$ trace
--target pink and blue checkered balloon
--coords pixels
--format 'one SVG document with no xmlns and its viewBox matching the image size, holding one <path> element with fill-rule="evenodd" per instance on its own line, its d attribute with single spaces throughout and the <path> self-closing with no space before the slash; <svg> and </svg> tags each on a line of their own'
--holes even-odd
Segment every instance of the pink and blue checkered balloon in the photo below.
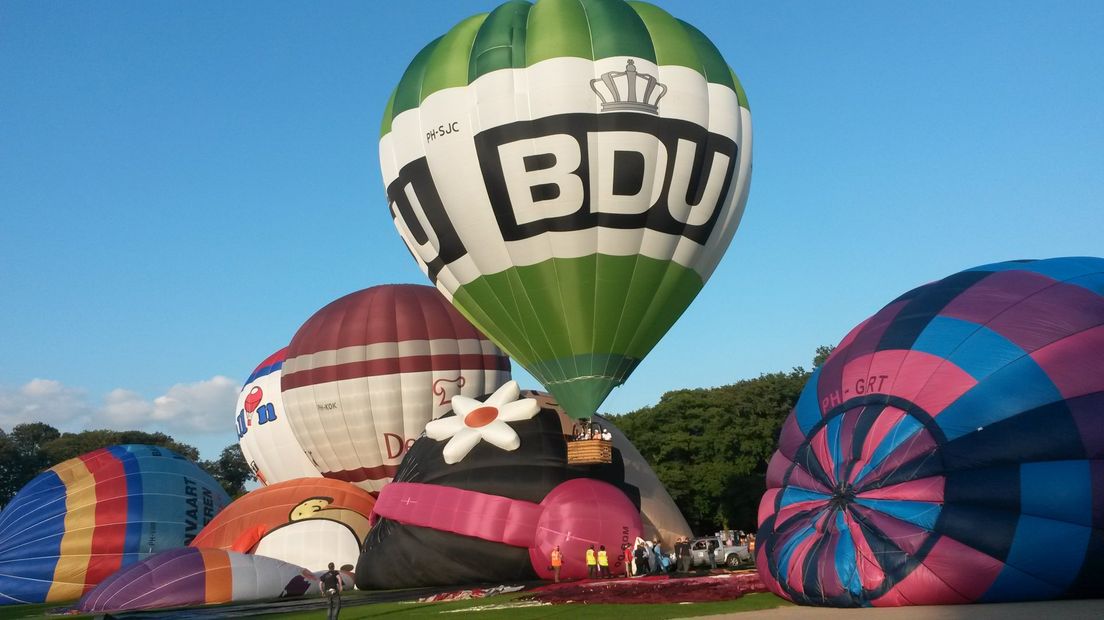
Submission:
<svg viewBox="0 0 1104 620">
<path fill-rule="evenodd" d="M 779 594 L 798 603 L 831 606 L 886 606 L 1027 600 L 1104 595 L 1104 259 L 1079 257 L 997 263 L 967 270 L 907 292 L 851 331 L 810 380 L 781 432 L 779 448 L 771 462 L 759 514 L 758 569 L 765 582 Z"/>
</svg>

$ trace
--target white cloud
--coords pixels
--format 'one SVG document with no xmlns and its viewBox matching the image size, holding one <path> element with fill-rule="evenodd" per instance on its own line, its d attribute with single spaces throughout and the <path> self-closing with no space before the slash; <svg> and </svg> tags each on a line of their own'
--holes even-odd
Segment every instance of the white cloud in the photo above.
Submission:
<svg viewBox="0 0 1104 620">
<path fill-rule="evenodd" d="M 94 414 L 95 408 L 89 403 L 87 394 L 82 390 L 68 387 L 57 381 L 44 379 L 34 379 L 22 386 L 12 389 L 0 386 L 0 426 L 6 430 L 19 423 L 40 421 L 47 423 L 57 428 L 79 426 Z"/>
<path fill-rule="evenodd" d="M 17 388 L 0 387 L 0 427 L 9 430 L 15 425 L 26 422 L 44 422 L 60 430 L 73 431 L 96 428 L 154 431 L 187 435 L 219 433 L 229 434 L 239 389 L 236 381 L 224 376 L 216 376 L 208 380 L 173 385 L 162 395 L 149 399 L 133 391 L 120 388 L 113 390 L 104 396 L 101 403 L 95 404 L 85 391 L 67 386 L 57 381 L 45 379 L 35 379 Z"/>
</svg>

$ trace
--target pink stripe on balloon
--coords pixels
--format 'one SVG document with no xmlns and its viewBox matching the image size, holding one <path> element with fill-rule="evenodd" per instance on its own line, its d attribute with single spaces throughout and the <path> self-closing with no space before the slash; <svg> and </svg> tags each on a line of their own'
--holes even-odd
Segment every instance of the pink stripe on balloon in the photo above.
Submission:
<svg viewBox="0 0 1104 620">
<path fill-rule="evenodd" d="M 870 602 L 873 607 L 891 607 L 921 605 L 944 605 L 974 602 L 952 589 L 924 565 L 919 565 L 907 576 L 884 595 Z"/>
<path fill-rule="evenodd" d="M 811 440 L 809 445 L 823 470 L 824 470 L 831 480 L 835 480 L 834 471 L 834 463 L 832 459 L 827 440 L 827 426 L 821 428 Z"/>
<path fill-rule="evenodd" d="M 993 273 L 964 291 L 947 304 L 939 314 L 982 325 L 987 324 L 1000 314 L 1030 295 L 1055 284 L 1055 280 L 1046 276 L 1024 271 L 1006 271 Z"/>
<path fill-rule="evenodd" d="M 946 362 L 931 373 L 918 393 L 912 398 L 912 402 L 935 418 L 963 394 L 973 388 L 978 383 L 974 378 L 957 366 L 950 362 Z"/>
<path fill-rule="evenodd" d="M 913 461 L 920 462 L 921 457 L 936 458 L 937 445 L 931 434 L 924 429 L 916 429 L 910 436 L 906 438 L 888 455 L 860 480 L 860 486 L 869 484 L 883 479 L 902 466 L 908 464 L 912 466 Z"/>
<path fill-rule="evenodd" d="M 863 589 L 872 590 L 879 587 L 885 579 L 885 574 L 867 540 L 863 529 L 854 519 L 849 511 L 844 511 L 844 518 L 855 547 L 856 563 Z"/>
<path fill-rule="evenodd" d="M 873 352 L 887 329 L 907 303 L 907 300 L 889 304 L 861 325 L 862 329 L 855 333 L 852 340 L 845 350 L 841 347 L 834 352 L 831 363 L 826 363 L 822 368 L 818 382 L 817 394 L 821 399 L 819 404 L 823 413 L 840 403 L 856 396 L 843 379 L 848 368 L 857 369 L 852 364 L 854 359 L 865 359 L 869 363 L 867 356 Z"/>
<path fill-rule="evenodd" d="M 916 555 L 921 547 L 933 534 L 920 527 L 866 507 L 856 504 L 851 507 L 865 520 L 882 533 L 882 535 L 903 551 L 911 555 Z"/>
<path fill-rule="evenodd" d="M 895 407 L 885 407 L 881 414 L 876 418 L 868 431 L 862 447 L 860 459 L 855 464 L 850 473 L 851 482 L 855 481 L 859 473 L 869 462 L 877 448 L 893 428 L 905 415 L 903 411 Z"/>
<path fill-rule="evenodd" d="M 1034 351 L 1031 356 L 1038 365 L 1042 368 L 1064 397 L 1068 399 L 1096 392 L 1104 391 L 1104 373 L 1099 370 L 1104 360 L 1104 324 L 1075 334 Z"/>
<path fill-rule="evenodd" d="M 841 596 L 845 591 L 839 574 L 836 569 L 835 560 L 838 548 L 843 538 L 835 526 L 835 519 L 828 520 L 825 537 L 825 543 L 821 546 L 817 557 L 814 562 L 817 572 L 821 591 L 824 597 L 833 598 Z"/>
<path fill-rule="evenodd" d="M 850 331 L 840 342 L 826 361 L 831 360 L 834 355 L 850 346 L 856 338 L 874 317 L 868 317 Z"/>
<path fill-rule="evenodd" d="M 967 373 L 940 357 L 915 350 L 885 350 L 852 360 L 845 369 L 841 380 L 846 399 L 854 396 L 874 394 L 885 394 L 899 397 L 914 403 L 929 413 L 934 415 L 975 385 L 976 381 Z M 924 389 L 929 386 L 938 386 L 931 389 Z"/>
<path fill-rule="evenodd" d="M 792 471 L 787 485 L 793 487 L 798 487 L 827 494 L 831 491 L 804 469 L 800 467 L 796 467 Z"/>
<path fill-rule="evenodd" d="M 939 539 L 918 567 L 884 596 L 872 602 L 876 606 L 888 606 L 904 604 L 920 605 L 955 604 L 975 601 L 987 591 L 996 579 L 1004 565 L 1000 561 L 954 540 L 944 536 Z"/>
<path fill-rule="evenodd" d="M 818 510 L 824 508 L 827 504 L 827 500 L 812 500 L 799 502 L 782 507 L 778 512 L 778 516 L 776 520 L 776 524 L 781 524 L 786 522 L 798 513 L 813 510 Z"/>
<path fill-rule="evenodd" d="M 945 479 L 940 476 L 918 479 L 867 491 L 858 494 L 859 498 L 870 499 L 901 500 L 939 503 L 943 503 Z"/>
<path fill-rule="evenodd" d="M 790 459 L 783 455 L 780 451 L 775 451 L 769 462 L 766 477 L 766 488 L 777 488 L 782 487 L 785 475 L 788 470 L 793 463 Z"/>
<path fill-rule="evenodd" d="M 800 590 L 804 579 L 804 564 L 810 550 L 816 542 L 820 539 L 821 535 L 819 528 L 817 528 L 811 533 L 806 535 L 804 539 L 797 544 L 789 559 L 789 565 L 787 568 L 787 582 Z M 816 520 L 821 522 L 823 515 Z"/>
<path fill-rule="evenodd" d="M 393 482 L 383 488 L 374 508 L 376 514 L 401 523 L 447 531 L 519 547 L 530 547 L 543 507 L 535 503 L 444 486 L 415 483 Z"/>
<path fill-rule="evenodd" d="M 1024 350 L 1031 353 L 1071 334 L 1075 334 L 1098 326 L 1104 313 L 1104 297 L 1084 287 L 1067 284 L 1056 284 L 1024 299 L 1012 308 L 995 317 L 986 327 L 1000 334 Z"/>
<path fill-rule="evenodd" d="M 842 471 L 843 465 L 852 459 L 854 447 L 855 433 L 855 429 L 861 413 L 865 410 L 865 407 L 851 408 L 843 414 L 840 421 L 839 436 L 839 453 L 842 461 L 839 465 Z"/>
<path fill-rule="evenodd" d="M 793 459 L 797 450 L 806 438 L 797 421 L 795 413 L 791 412 L 784 423 L 780 435 L 778 451 L 783 454 L 788 458 Z"/>
<path fill-rule="evenodd" d="M 758 514 L 758 524 L 760 530 L 765 520 L 775 513 L 775 503 L 779 494 L 782 490 L 778 488 L 769 488 L 762 497 L 759 505 Z"/>
</svg>

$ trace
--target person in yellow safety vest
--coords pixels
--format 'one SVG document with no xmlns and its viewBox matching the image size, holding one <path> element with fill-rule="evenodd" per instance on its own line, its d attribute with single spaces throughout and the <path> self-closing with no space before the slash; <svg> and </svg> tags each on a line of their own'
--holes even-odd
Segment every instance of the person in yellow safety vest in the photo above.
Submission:
<svg viewBox="0 0 1104 620">
<path fill-rule="evenodd" d="M 594 546 L 591 544 L 586 552 L 586 561 L 588 572 L 588 578 L 593 579 L 597 577 L 597 561 Z"/>
<path fill-rule="evenodd" d="M 611 577 L 607 553 L 604 545 L 601 545 L 597 553 L 597 559 L 599 576 L 603 578 L 607 578 Z"/>
<path fill-rule="evenodd" d="M 550 563 L 555 582 L 559 583 L 560 579 L 559 578 L 560 572 L 562 565 L 562 553 L 559 546 L 557 544 L 551 552 L 550 559 Z"/>
</svg>

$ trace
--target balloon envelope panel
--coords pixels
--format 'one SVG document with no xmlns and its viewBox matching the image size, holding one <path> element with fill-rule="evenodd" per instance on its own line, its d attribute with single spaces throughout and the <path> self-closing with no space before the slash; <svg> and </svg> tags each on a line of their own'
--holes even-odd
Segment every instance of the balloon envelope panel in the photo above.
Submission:
<svg viewBox="0 0 1104 620">
<path fill-rule="evenodd" d="M 106 611 L 152 609 L 171 607 L 206 605 L 272 599 L 306 594 L 316 582 L 313 575 L 304 568 L 275 559 L 214 549 L 181 548 L 160 553 L 120 571 L 106 580 L 81 599 L 77 609 L 85 613 Z"/>
<path fill-rule="evenodd" d="M 315 571 L 325 569 L 330 561 L 338 566 L 355 565 L 360 549 L 370 528 L 369 520 L 375 500 L 368 492 L 350 483 L 329 479 L 305 478 L 278 483 L 252 491 L 236 500 L 216 517 L 192 542 L 190 546 L 248 552 L 275 558 Z"/>
<path fill-rule="evenodd" d="M 782 430 L 779 447 L 768 468 L 768 491 L 761 502 L 758 565 L 765 582 L 796 602 L 837 606 L 931 604 L 1004 601 L 1104 595 L 1104 432 L 1104 372 L 1104 259 L 1081 257 L 999 263 L 966 270 L 902 295 L 849 333 L 810 380 Z"/>
<path fill-rule="evenodd" d="M 464 20 L 422 50 L 406 69 L 385 112 L 379 148 L 381 167 L 395 225 L 422 270 L 463 313 L 546 386 L 573 417 L 590 417 L 613 388 L 621 384 L 683 312 L 713 272 L 739 224 L 748 192 L 751 167 L 751 122 L 747 99 L 737 79 L 715 46 L 697 29 L 648 4 L 618 0 L 542 1 L 532 4 L 518 0 Z"/>
<path fill-rule="evenodd" d="M 291 340 L 281 380 L 285 409 L 297 439 L 325 477 L 351 482 L 369 491 L 377 491 L 391 479 L 408 446 L 423 430 L 426 423 L 448 411 L 449 398 L 457 394 L 472 396 L 491 391 L 510 379 L 509 359 L 431 287 L 416 285 L 385 285 L 362 290 L 332 302 L 306 321 Z"/>
<path fill-rule="evenodd" d="M 284 412 L 280 380 L 287 351 L 286 347 L 263 361 L 246 380 L 239 397 L 235 417 L 235 426 L 243 455 L 260 482 L 265 485 L 300 478 L 321 476 L 298 442 Z"/>
<path fill-rule="evenodd" d="M 0 513 L 0 604 L 74 600 L 119 569 L 157 552 L 185 545 L 231 501 L 219 484 L 195 464 L 168 449 L 156 446 L 124 445 L 97 450 L 56 465 L 29 482 Z"/>
</svg>

